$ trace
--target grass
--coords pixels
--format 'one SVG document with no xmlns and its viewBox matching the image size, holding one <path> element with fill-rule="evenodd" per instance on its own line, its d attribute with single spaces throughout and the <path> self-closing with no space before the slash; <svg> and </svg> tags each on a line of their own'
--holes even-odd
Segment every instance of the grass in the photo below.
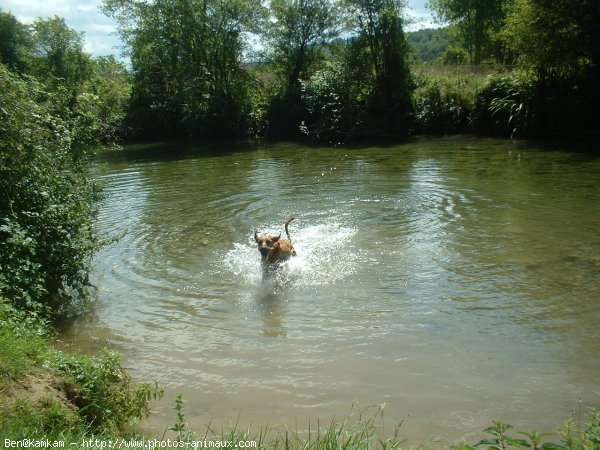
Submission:
<svg viewBox="0 0 600 450">
<path fill-rule="evenodd" d="M 484 82 L 489 75 L 507 72 L 508 69 L 501 66 L 488 66 L 482 65 L 478 66 L 466 65 L 457 65 L 429 64 L 421 63 L 421 64 L 411 64 L 411 70 L 414 76 L 418 77 L 426 77 L 431 79 L 458 78 L 480 83 Z"/>
<path fill-rule="evenodd" d="M 30 371 L 42 362 L 47 355 L 48 347 L 47 342 L 44 336 L 46 332 L 46 327 L 44 323 L 15 309 L 0 300 L 0 388 L 9 380 L 17 378 Z"/>
<path fill-rule="evenodd" d="M 355 405 L 351 414 L 342 422 L 332 421 L 323 426 L 319 422 L 313 427 L 309 424 L 308 432 L 301 432 L 286 427 L 281 430 L 271 430 L 267 427 L 261 429 L 258 435 L 253 435 L 247 430 L 240 430 L 237 425 L 220 433 L 207 426 L 206 432 L 202 434 L 187 429 L 182 410 L 183 400 L 180 394 L 176 399 L 177 421 L 170 430 L 177 432 L 177 438 L 182 442 L 186 443 L 210 441 L 217 442 L 230 442 L 234 444 L 241 442 L 253 442 L 258 449 L 295 449 L 299 450 L 318 449 L 377 449 L 388 450 L 400 448 L 404 440 L 399 436 L 400 424 L 396 427 L 393 435 L 385 435 L 383 428 L 383 406 L 379 405 L 361 409 Z M 415 448 L 424 448 L 426 444 L 421 444 Z"/>
</svg>

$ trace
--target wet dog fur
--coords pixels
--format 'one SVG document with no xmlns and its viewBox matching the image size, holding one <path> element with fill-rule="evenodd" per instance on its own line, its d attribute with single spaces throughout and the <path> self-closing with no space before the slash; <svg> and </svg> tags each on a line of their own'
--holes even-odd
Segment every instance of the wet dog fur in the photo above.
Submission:
<svg viewBox="0 0 600 450">
<path fill-rule="evenodd" d="M 276 268 L 283 262 L 289 260 L 292 256 L 296 256 L 297 254 L 292 244 L 288 228 L 289 223 L 295 219 L 292 217 L 286 221 L 284 226 L 287 237 L 287 239 L 281 239 L 281 233 L 277 236 L 274 235 L 254 232 L 254 238 L 261 256 L 261 260 L 264 271 L 265 270 Z"/>
</svg>

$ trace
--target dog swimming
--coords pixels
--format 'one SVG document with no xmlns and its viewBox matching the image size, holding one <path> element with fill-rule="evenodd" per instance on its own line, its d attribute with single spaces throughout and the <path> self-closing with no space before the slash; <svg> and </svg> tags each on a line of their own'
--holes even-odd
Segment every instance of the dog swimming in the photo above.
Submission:
<svg viewBox="0 0 600 450">
<path fill-rule="evenodd" d="M 292 217 L 285 222 L 284 227 L 288 239 L 281 239 L 281 233 L 278 235 L 254 232 L 254 238 L 261 256 L 261 261 L 263 269 L 263 274 L 269 271 L 269 270 L 278 268 L 282 262 L 289 260 L 293 256 L 297 256 L 297 253 L 293 246 L 290 234 L 288 229 L 289 223 L 296 219 Z"/>
</svg>

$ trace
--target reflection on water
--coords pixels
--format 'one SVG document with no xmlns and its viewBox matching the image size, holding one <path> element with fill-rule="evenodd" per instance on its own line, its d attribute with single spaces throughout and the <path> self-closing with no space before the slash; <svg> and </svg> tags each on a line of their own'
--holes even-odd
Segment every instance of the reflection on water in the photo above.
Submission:
<svg viewBox="0 0 600 450">
<path fill-rule="evenodd" d="M 146 426 L 160 435 L 174 419 L 171 402 L 178 391 L 186 396 L 186 417 L 192 425 L 240 423 L 258 425 L 294 424 L 301 429 L 311 421 L 346 417 L 354 401 L 362 405 L 386 403 L 385 420 L 393 424 L 406 418 L 404 433 L 417 439 L 441 434 L 451 441 L 478 433 L 494 419 L 512 422 L 520 429 L 553 429 L 575 408 L 580 397 L 586 404 L 598 403 L 600 363 L 600 213 L 599 160 L 567 152 L 545 151 L 506 141 L 461 139 L 419 140 L 398 147 L 351 149 L 316 149 L 290 145 L 251 150 L 175 148 L 171 157 L 147 157 L 135 147 L 99 164 L 108 195 L 97 226 L 109 237 L 122 237 L 97 255 L 94 280 L 100 291 L 97 319 L 74 328 L 71 334 L 109 342 L 124 350 L 135 377 L 161 382 L 169 394 Z M 298 217 L 289 227 L 298 256 L 290 260 L 275 277 L 263 283 L 252 231 L 282 232 L 285 218 Z"/>
</svg>

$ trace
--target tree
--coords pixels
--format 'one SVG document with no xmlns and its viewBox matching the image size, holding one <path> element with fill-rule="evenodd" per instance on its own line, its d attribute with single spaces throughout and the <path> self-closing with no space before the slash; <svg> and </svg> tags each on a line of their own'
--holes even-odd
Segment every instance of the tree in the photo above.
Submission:
<svg viewBox="0 0 600 450">
<path fill-rule="evenodd" d="M 380 131 L 402 134 L 408 133 L 411 110 L 410 94 L 412 85 L 407 59 L 409 49 L 405 39 L 401 14 L 404 3 L 397 0 L 347 0 L 350 17 L 357 35 L 351 42 L 354 62 L 350 59 L 349 64 L 356 67 L 366 66 L 372 78 L 373 88 L 370 95 L 368 109 L 373 126 L 377 125 Z"/>
<path fill-rule="evenodd" d="M 95 58 L 91 61 L 92 69 L 92 75 L 82 88 L 83 92 L 78 95 L 75 107 L 75 115 L 81 123 L 80 129 L 85 130 L 87 134 L 85 141 L 89 143 L 99 143 L 104 144 L 116 142 L 126 134 L 124 124 L 131 94 L 131 78 L 124 64 L 112 56 L 103 56 Z"/>
<path fill-rule="evenodd" d="M 133 81 L 131 120 L 145 136 L 218 135 L 224 136 L 238 135 L 245 131 L 245 122 L 248 111 L 247 93 L 249 78 L 243 64 L 243 53 L 246 47 L 245 35 L 261 21 L 262 8 L 259 0 L 160 0 L 150 3 L 121 0 L 106 0 L 103 7 L 105 12 L 117 19 L 122 37 L 128 45 L 132 61 Z"/>
<path fill-rule="evenodd" d="M 0 63 L 2 63 L 12 70 L 19 72 L 23 72 L 26 67 L 26 62 L 25 57 L 30 50 L 31 42 L 28 28 L 17 20 L 13 15 L 8 12 L 4 12 L 0 10 Z"/>
<path fill-rule="evenodd" d="M 308 78 L 314 71 L 317 62 L 323 59 L 323 47 L 339 33 L 336 17 L 336 7 L 327 0 L 272 0 L 271 6 L 272 21 L 268 27 L 266 38 L 270 59 L 277 74 L 281 77 L 285 92 L 299 85 L 299 80 Z"/>
<path fill-rule="evenodd" d="M 324 58 L 324 48 L 330 40 L 336 37 L 339 32 L 337 20 L 336 7 L 330 0 L 272 0 L 270 6 L 271 16 L 263 36 L 266 47 L 267 58 L 279 81 L 279 88 L 276 96 L 272 99 L 268 116 L 269 127 L 271 136 L 284 137 L 291 137 L 299 135 L 299 126 L 306 114 L 306 109 L 302 99 L 301 80 L 308 80 Z"/>
<path fill-rule="evenodd" d="M 466 49 L 470 56 L 472 65 L 480 65 L 484 57 L 484 51 L 488 46 L 488 53 L 492 54 L 489 48 L 492 44 L 495 34 L 492 30 L 497 30 L 504 16 L 506 0 L 429 0 L 429 6 L 441 20 L 450 23 L 455 34 L 455 38 Z"/>
<path fill-rule="evenodd" d="M 91 77 L 92 71 L 90 55 L 83 50 L 83 33 L 79 33 L 67 26 L 63 18 L 57 16 L 47 19 L 39 19 L 32 24 L 32 50 L 30 66 L 30 72 L 41 79 L 47 79 L 49 75 L 55 79 L 56 83 L 73 90 Z"/>
<path fill-rule="evenodd" d="M 578 71 L 588 65 L 597 71 L 600 67 L 600 29 L 597 25 L 600 21 L 600 2 L 593 0 L 516 0 L 507 18 L 507 24 L 502 34 L 505 41 L 517 54 L 522 65 L 534 69 L 543 76 Z"/>
</svg>

